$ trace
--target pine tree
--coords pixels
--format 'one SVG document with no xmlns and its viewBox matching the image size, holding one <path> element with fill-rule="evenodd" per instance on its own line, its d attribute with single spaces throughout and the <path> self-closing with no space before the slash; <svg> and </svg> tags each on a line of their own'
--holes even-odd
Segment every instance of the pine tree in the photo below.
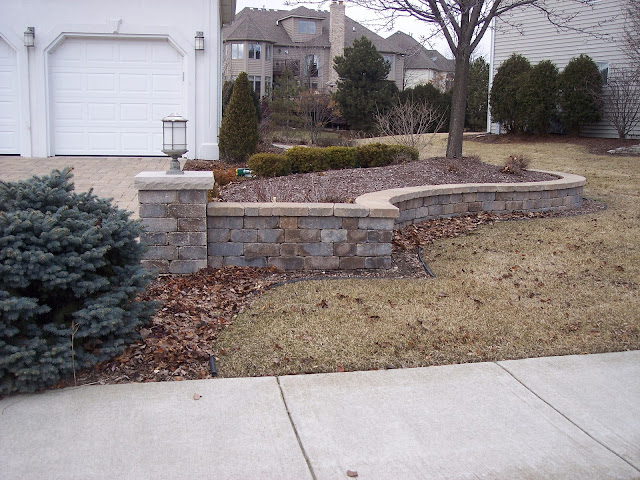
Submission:
<svg viewBox="0 0 640 480">
<path fill-rule="evenodd" d="M 221 123 L 219 135 L 219 145 L 221 157 L 227 161 L 242 162 L 255 152 L 258 141 L 258 122 L 256 114 L 256 108 L 251 93 L 251 89 L 246 72 L 241 72 L 235 82 L 232 95 Z"/>
<path fill-rule="evenodd" d="M 495 75 L 492 86 L 490 100 L 492 121 L 501 123 L 509 132 L 522 131 L 526 124 L 525 114 L 521 99 L 522 91 L 526 77 L 531 69 L 529 61 L 523 56 L 519 54 L 512 54 L 498 69 Z"/>
<path fill-rule="evenodd" d="M 281 75 L 277 78 L 277 82 L 273 89 L 272 98 L 269 103 L 269 108 L 271 112 L 271 119 L 278 125 L 286 128 L 299 126 L 302 122 L 296 113 L 297 107 L 297 99 L 301 92 L 301 88 L 299 83 L 289 68 L 286 66 Z"/>
<path fill-rule="evenodd" d="M 582 126 L 599 121 L 601 117 L 603 82 L 602 76 L 597 65 L 589 56 L 582 54 L 569 62 L 558 78 L 560 117 L 572 134 L 578 134 Z"/>
<path fill-rule="evenodd" d="M 466 126 L 475 131 L 485 130 L 487 123 L 488 93 L 489 71 L 489 65 L 483 57 L 479 57 L 470 64 L 467 97 L 466 120 Z"/>
<path fill-rule="evenodd" d="M 107 200 L 98 198 L 90 192 L 75 194 L 69 168 L 46 176 L 13 183 L 0 181 L 0 394 L 34 391 L 54 383 L 79 368 L 85 368 L 118 355 L 138 335 L 136 329 L 151 317 L 154 305 L 135 299 L 152 277 L 140 264 L 144 248 L 136 241 L 142 230 L 141 223 L 130 219 L 130 213 L 115 207 Z"/>
<path fill-rule="evenodd" d="M 370 40 L 363 36 L 359 39 L 354 40 L 353 46 L 345 48 L 344 55 L 334 58 L 334 67 L 339 76 L 335 98 L 341 113 L 351 127 L 360 130 L 368 131 L 372 129 L 374 124 L 374 114 L 379 111 L 383 111 L 391 105 L 398 92 L 396 85 L 387 79 L 391 67 L 378 52 Z"/>
</svg>

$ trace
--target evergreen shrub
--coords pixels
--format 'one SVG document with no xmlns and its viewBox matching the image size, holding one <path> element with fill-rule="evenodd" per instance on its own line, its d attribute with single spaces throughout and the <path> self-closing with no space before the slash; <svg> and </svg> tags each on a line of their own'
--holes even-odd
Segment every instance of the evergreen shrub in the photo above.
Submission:
<svg viewBox="0 0 640 480">
<path fill-rule="evenodd" d="M 335 146 L 325 147 L 328 156 L 329 166 L 330 169 L 339 169 L 352 168 L 356 165 L 357 159 L 357 149 L 353 147 Z"/>
<path fill-rule="evenodd" d="M 417 160 L 419 155 L 417 149 L 402 145 L 393 145 L 378 143 L 373 143 L 369 144 L 361 145 L 357 147 L 357 166 L 364 168 L 377 167 L 401 163 L 408 160 Z"/>
<path fill-rule="evenodd" d="M 140 264 L 144 248 L 136 240 L 142 232 L 142 223 L 130 220 L 130 213 L 115 207 L 107 200 L 98 198 L 90 192 L 74 193 L 70 168 L 62 171 L 54 170 L 50 175 L 17 182 L 0 182 L 0 394 L 35 391 L 53 384 L 80 368 L 85 368 L 120 354 L 128 343 L 139 337 L 136 329 L 148 320 L 153 313 L 153 303 L 136 300 L 152 277 Z"/>
<path fill-rule="evenodd" d="M 219 134 L 219 142 L 220 154 L 225 160 L 233 162 L 243 162 L 256 151 L 259 137 L 258 130 L 258 119 L 251 87 L 246 73 L 241 71 L 233 86 L 233 91 L 221 123 Z"/>
<path fill-rule="evenodd" d="M 266 177 L 272 177 L 283 176 L 291 174 L 291 162 L 285 155 L 269 153 L 259 153 L 251 156 L 247 164 L 254 174 Z"/>
<path fill-rule="evenodd" d="M 572 133 L 578 133 L 582 126 L 599 121 L 601 117 L 603 82 L 602 76 L 596 63 L 587 55 L 582 54 L 578 57 L 572 59 L 558 77 L 560 118 Z"/>
<path fill-rule="evenodd" d="M 291 163 L 291 169 L 293 173 L 302 173 L 326 171 L 330 169 L 330 163 L 326 148 L 302 147 L 294 147 L 287 150 L 285 155 Z"/>
</svg>

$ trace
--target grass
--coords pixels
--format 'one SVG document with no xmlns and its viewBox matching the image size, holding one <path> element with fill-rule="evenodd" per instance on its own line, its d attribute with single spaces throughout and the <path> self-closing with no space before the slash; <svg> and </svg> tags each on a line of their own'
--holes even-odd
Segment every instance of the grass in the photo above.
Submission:
<svg viewBox="0 0 640 480">
<path fill-rule="evenodd" d="M 508 155 L 523 154 L 531 160 L 531 168 L 565 171 L 587 176 L 586 196 L 605 202 L 609 209 L 585 216 L 506 222 L 485 226 L 467 236 L 437 241 L 425 248 L 428 264 L 437 275 L 436 279 L 386 280 L 340 280 L 303 282 L 282 286 L 259 297 L 250 309 L 238 316 L 217 342 L 219 373 L 227 377 L 379 369 L 512 359 L 541 356 L 607 352 L 640 348 L 640 158 L 601 156 L 588 154 L 584 148 L 568 144 L 519 144 L 493 145 L 465 142 L 465 155 L 479 155 L 485 162 L 503 164 Z M 443 148 L 443 139 L 438 137 L 430 148 Z"/>
</svg>

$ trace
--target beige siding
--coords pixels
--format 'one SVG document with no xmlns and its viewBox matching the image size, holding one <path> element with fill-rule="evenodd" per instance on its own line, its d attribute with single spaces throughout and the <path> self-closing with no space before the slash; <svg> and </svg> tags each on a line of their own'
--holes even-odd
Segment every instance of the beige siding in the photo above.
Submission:
<svg viewBox="0 0 640 480">
<path fill-rule="evenodd" d="M 545 15 L 531 7 L 518 10 L 509 15 L 497 20 L 493 54 L 493 75 L 504 60 L 514 53 L 522 54 L 534 65 L 543 60 L 552 60 L 561 71 L 571 59 L 583 54 L 589 55 L 595 62 L 607 62 L 611 71 L 617 65 L 626 65 L 625 57 L 618 43 L 624 26 L 623 0 L 599 0 L 592 3 L 593 7 L 588 7 L 583 4 L 566 0 L 552 0 L 547 2 L 547 6 L 566 15 L 576 15 L 570 23 L 572 30 L 559 30 L 547 20 Z M 614 127 L 603 121 L 583 129 L 583 133 L 590 136 L 607 137 L 618 137 Z M 491 132 L 497 133 L 497 125 L 492 124 Z M 635 135 L 640 135 L 640 128 L 636 128 Z M 518 25 L 517 29 L 509 25 Z M 588 31 L 596 34 L 584 33 Z"/>
</svg>

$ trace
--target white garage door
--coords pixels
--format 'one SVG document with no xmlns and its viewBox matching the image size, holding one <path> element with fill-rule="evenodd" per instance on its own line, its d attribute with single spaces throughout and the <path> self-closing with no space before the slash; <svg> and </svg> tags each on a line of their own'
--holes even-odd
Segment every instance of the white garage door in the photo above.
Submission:
<svg viewBox="0 0 640 480">
<path fill-rule="evenodd" d="M 19 142 L 18 121 L 19 117 L 18 104 L 18 84 L 17 61 L 16 52 L 0 37 L 0 154 L 19 154 Z"/>
<path fill-rule="evenodd" d="M 173 112 L 184 113 L 183 74 L 183 58 L 166 40 L 128 39 L 68 38 L 50 56 L 50 88 L 52 112 L 54 151 L 56 155 L 162 155 L 162 118 Z"/>
</svg>

